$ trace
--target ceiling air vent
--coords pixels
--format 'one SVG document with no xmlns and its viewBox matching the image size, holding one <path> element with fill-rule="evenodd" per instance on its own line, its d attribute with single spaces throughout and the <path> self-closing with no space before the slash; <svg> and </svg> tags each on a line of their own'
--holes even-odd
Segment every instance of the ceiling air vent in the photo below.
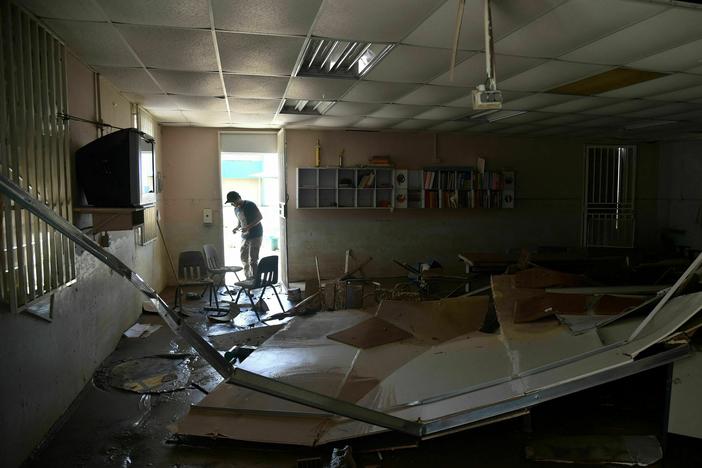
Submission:
<svg viewBox="0 0 702 468">
<path fill-rule="evenodd" d="M 286 99 L 280 112 L 280 113 L 284 114 L 307 115 L 321 115 L 334 103 L 333 101 L 311 100 L 304 100 Z"/>
<path fill-rule="evenodd" d="M 314 76 L 350 78 L 359 78 L 363 76 L 391 50 L 394 45 L 381 43 L 359 42 L 318 38 L 312 37 L 308 43 L 303 60 L 297 73 L 298 76 Z"/>
</svg>

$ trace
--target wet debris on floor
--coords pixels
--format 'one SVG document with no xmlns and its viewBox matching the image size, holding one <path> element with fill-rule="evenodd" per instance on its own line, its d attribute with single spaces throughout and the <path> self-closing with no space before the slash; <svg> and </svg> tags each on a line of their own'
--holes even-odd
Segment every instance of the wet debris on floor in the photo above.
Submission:
<svg viewBox="0 0 702 468">
<path fill-rule="evenodd" d="M 128 338 L 146 338 L 155 332 L 163 326 L 156 324 L 136 323 L 122 334 Z"/>
<path fill-rule="evenodd" d="M 112 365 L 104 371 L 105 383 L 111 387 L 137 393 L 160 393 L 171 392 L 184 389 L 188 386 L 191 376 L 191 370 L 190 363 L 192 356 L 188 354 L 163 354 L 122 361 Z"/>
</svg>

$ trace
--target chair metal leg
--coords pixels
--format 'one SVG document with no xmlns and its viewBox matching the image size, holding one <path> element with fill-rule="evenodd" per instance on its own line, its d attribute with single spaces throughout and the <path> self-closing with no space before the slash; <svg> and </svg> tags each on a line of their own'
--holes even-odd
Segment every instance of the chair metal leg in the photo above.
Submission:
<svg viewBox="0 0 702 468">
<path fill-rule="evenodd" d="M 256 311 L 256 306 L 253 297 L 248 289 L 244 289 L 245 293 L 248 297 L 251 303 L 252 309 L 254 312 L 259 322 L 262 322 L 261 318 L 257 310 Z"/>
<path fill-rule="evenodd" d="M 278 302 L 281 308 L 281 312 L 285 312 L 285 308 L 284 308 L 277 292 L 277 290 L 275 286 L 272 287 Z"/>
<path fill-rule="evenodd" d="M 177 286 L 175 293 L 174 306 L 174 310 L 179 310 L 179 307 L 182 308 L 182 302 L 181 298 L 182 290 L 181 286 Z"/>
</svg>

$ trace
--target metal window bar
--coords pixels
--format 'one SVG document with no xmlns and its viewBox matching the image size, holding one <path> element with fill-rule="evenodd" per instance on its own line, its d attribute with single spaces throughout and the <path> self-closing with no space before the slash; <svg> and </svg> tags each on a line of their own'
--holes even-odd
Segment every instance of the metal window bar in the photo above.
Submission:
<svg viewBox="0 0 702 468">
<path fill-rule="evenodd" d="M 586 247 L 611 247 L 628 248 L 633 246 L 635 235 L 635 192 L 636 150 L 635 146 L 603 145 L 599 146 L 586 146 L 585 151 L 586 176 L 585 180 L 584 243 Z"/>
<path fill-rule="evenodd" d="M 9 2 L 0 2 L 0 138 L 2 142 L 1 173 L 65 219 L 72 220 L 72 205 L 67 131 L 65 122 L 56 118 L 57 113 L 65 111 L 67 104 L 64 56 L 64 46 L 22 9 Z M 3 196 L 0 200 L 1 221 L 0 240 L 0 303 L 11 311 L 18 312 L 41 297 L 74 279 L 75 272 L 73 244 L 39 218 L 16 205 L 14 201 Z"/>
</svg>

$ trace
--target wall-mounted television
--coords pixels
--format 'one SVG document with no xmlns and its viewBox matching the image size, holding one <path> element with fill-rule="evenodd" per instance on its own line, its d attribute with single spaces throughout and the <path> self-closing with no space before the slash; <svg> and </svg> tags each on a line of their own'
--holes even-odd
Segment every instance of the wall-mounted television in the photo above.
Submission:
<svg viewBox="0 0 702 468">
<path fill-rule="evenodd" d="M 154 141 L 152 137 L 134 128 L 129 128 L 111 133 L 95 140 L 76 151 L 76 167 L 78 187 L 84 195 L 88 204 L 97 207 L 138 207 L 155 203 L 155 176 Z"/>
</svg>

